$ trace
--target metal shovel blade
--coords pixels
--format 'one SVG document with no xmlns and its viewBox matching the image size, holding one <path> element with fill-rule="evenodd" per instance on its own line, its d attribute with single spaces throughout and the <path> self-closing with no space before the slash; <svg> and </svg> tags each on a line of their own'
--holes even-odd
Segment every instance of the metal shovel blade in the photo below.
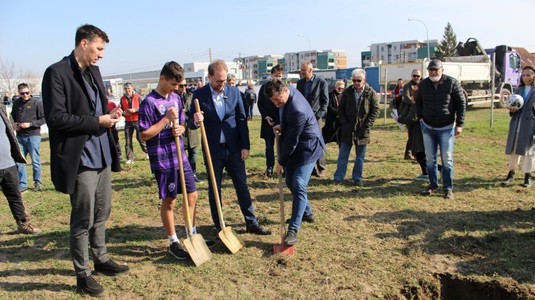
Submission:
<svg viewBox="0 0 535 300">
<path fill-rule="evenodd" d="M 273 247 L 273 254 L 279 254 L 290 255 L 290 256 L 294 255 L 294 246 L 288 246 L 283 243 L 281 244 L 274 244 Z"/>
<path fill-rule="evenodd" d="M 203 237 L 199 234 L 194 234 L 189 237 L 182 239 L 182 243 L 192 260 L 195 265 L 197 266 L 201 265 L 207 261 L 211 259 L 212 255 L 210 250 L 209 250 Z"/>
<path fill-rule="evenodd" d="M 218 235 L 220 239 L 229 250 L 232 254 L 234 254 L 241 250 L 244 246 L 244 242 L 232 228 L 228 226 L 226 226 L 220 231 Z"/>
</svg>

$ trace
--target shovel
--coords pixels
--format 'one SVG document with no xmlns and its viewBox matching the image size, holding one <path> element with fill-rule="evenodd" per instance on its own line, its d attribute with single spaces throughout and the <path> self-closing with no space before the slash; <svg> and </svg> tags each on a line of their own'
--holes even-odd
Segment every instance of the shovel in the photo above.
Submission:
<svg viewBox="0 0 535 300">
<path fill-rule="evenodd" d="M 212 255 L 211 251 L 209 250 L 203 237 L 199 234 L 192 234 L 192 222 L 189 210 L 189 206 L 184 175 L 182 153 L 180 145 L 179 137 L 175 135 L 175 142 L 177 150 L 178 159 L 179 165 L 179 172 L 181 188 L 183 196 L 183 206 L 185 207 L 186 223 L 187 231 L 187 236 L 181 241 L 192 260 L 196 266 L 200 265 L 211 259 Z M 178 126 L 178 120 L 174 121 L 174 126 Z"/>
<path fill-rule="evenodd" d="M 279 192 L 280 212 L 280 244 L 273 244 L 273 254 L 285 254 L 290 256 L 294 254 L 294 245 L 289 246 L 284 243 L 284 238 L 286 233 L 285 228 L 285 213 L 284 211 L 285 207 L 284 202 L 282 172 L 278 172 L 278 188 Z M 277 158 L 280 159 L 280 133 L 277 132 L 275 135 L 275 144 L 277 151 Z"/>
<path fill-rule="evenodd" d="M 205 130 L 204 124 L 201 120 L 200 124 L 203 147 L 205 150 L 204 152 L 206 156 L 206 163 L 208 167 L 211 183 L 212 186 L 219 218 L 221 230 L 218 234 L 219 238 L 232 254 L 236 253 L 244 247 L 244 242 L 238 235 L 231 227 L 226 227 L 224 222 L 220 199 L 219 195 L 211 158 L 210 151 Z M 194 99 L 195 104 L 196 112 L 201 112 L 200 107 L 198 99 Z"/>
</svg>

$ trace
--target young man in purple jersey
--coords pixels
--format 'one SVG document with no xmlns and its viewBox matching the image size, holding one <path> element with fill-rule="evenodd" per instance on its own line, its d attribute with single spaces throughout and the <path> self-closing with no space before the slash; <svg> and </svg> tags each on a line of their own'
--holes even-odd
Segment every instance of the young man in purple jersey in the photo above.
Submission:
<svg viewBox="0 0 535 300">
<path fill-rule="evenodd" d="M 159 190 L 159 197 L 162 201 L 161 210 L 161 219 L 170 243 L 169 253 L 178 259 L 185 259 L 189 257 L 186 251 L 181 246 L 176 234 L 173 210 L 177 196 L 182 192 L 181 188 L 177 152 L 174 137 L 182 135 L 185 131 L 185 117 L 182 102 L 178 94 L 174 92 L 183 78 L 184 73 L 183 68 L 177 63 L 173 61 L 166 63 L 162 69 L 157 88 L 147 95 L 140 105 L 139 112 L 139 127 L 141 134 L 141 139 L 146 142 L 150 163 L 151 170 L 157 182 Z M 192 170 L 187 157 L 182 140 L 180 142 L 190 215 L 195 223 L 195 205 L 198 195 Z M 214 245 L 214 241 L 205 241 L 209 247 Z M 179 126 L 173 126 L 172 122 L 178 119 Z M 184 217 L 185 215 L 185 207 L 181 207 Z M 193 234 L 197 233 L 194 225 Z"/>
</svg>

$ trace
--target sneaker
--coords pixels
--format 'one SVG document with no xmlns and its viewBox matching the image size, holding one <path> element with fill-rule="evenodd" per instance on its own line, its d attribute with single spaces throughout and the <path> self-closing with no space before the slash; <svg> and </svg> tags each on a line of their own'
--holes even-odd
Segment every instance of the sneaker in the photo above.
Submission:
<svg viewBox="0 0 535 300">
<path fill-rule="evenodd" d="M 126 164 L 133 164 L 134 162 L 134 161 L 129 159 L 129 160 L 126 161 Z"/>
<path fill-rule="evenodd" d="M 205 239 L 205 242 L 208 248 L 213 248 L 215 245 L 215 241 L 209 239 Z"/>
<path fill-rule="evenodd" d="M 515 171 L 509 171 L 504 181 L 501 182 L 502 187 L 503 186 L 507 186 L 512 184 L 514 180 Z"/>
<path fill-rule="evenodd" d="M 522 185 L 522 186 L 528 188 L 526 187 L 530 187 L 532 183 L 531 179 L 531 175 L 530 173 L 526 173 L 525 176 L 524 181 Z"/>
<path fill-rule="evenodd" d="M 87 294 L 93 297 L 102 297 L 104 293 L 104 290 L 102 286 L 91 276 L 81 278 L 77 278 L 77 281 L 76 292 L 82 294 Z"/>
<path fill-rule="evenodd" d="M 185 251 L 179 243 L 180 242 L 174 242 L 170 245 L 169 249 L 169 253 L 177 259 L 180 260 L 184 260 L 189 258 L 189 254 Z"/>
<path fill-rule="evenodd" d="M 297 231 L 294 229 L 289 229 L 287 233 L 285 238 L 284 239 L 284 243 L 285 245 L 290 246 L 294 245 L 297 241 Z"/>
<path fill-rule="evenodd" d="M 34 192 L 37 192 L 42 191 L 42 185 L 40 183 L 36 183 L 33 189 Z"/>
<path fill-rule="evenodd" d="M 420 193 L 420 194 L 424 196 L 428 196 L 438 193 L 438 188 L 434 188 L 430 186 L 428 186 L 425 190 Z"/>
<path fill-rule="evenodd" d="M 41 231 L 41 230 L 35 227 L 28 221 L 24 222 L 20 221 L 17 221 L 17 231 L 24 234 L 33 234 L 40 233 Z"/>
<path fill-rule="evenodd" d="M 448 189 L 444 191 L 444 199 L 451 200 L 455 199 L 454 198 L 453 191 L 449 189 Z"/>
<path fill-rule="evenodd" d="M 302 222 L 313 223 L 315 223 L 315 218 L 313 214 L 309 214 L 311 215 L 303 215 L 302 220 Z M 287 225 L 290 221 L 290 219 L 286 219 L 286 220 Z"/>
<path fill-rule="evenodd" d="M 126 273 L 129 271 L 129 267 L 126 265 L 120 265 L 116 263 L 112 260 L 111 259 L 106 262 L 101 264 L 94 263 L 95 271 L 95 273 L 98 273 L 109 276 L 114 276 L 118 275 L 122 273 Z"/>
<path fill-rule="evenodd" d="M 27 192 L 28 188 L 27 187 L 23 188 L 20 188 L 19 186 L 19 192 L 22 194 L 26 192 Z"/>
<path fill-rule="evenodd" d="M 429 180 L 429 176 L 426 174 L 422 174 L 414 178 L 415 181 L 427 181 Z"/>
</svg>

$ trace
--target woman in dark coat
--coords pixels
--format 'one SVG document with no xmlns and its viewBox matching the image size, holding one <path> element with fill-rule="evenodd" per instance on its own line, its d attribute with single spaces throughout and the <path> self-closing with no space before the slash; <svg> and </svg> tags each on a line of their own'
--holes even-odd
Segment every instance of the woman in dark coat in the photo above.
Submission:
<svg viewBox="0 0 535 300">
<path fill-rule="evenodd" d="M 335 85 L 335 89 L 329 94 L 329 103 L 324 126 L 322 129 L 322 133 L 325 143 L 333 142 L 340 143 L 339 129 L 338 108 L 340 101 L 341 95 L 345 88 L 345 84 L 343 80 L 337 80 Z"/>
</svg>

